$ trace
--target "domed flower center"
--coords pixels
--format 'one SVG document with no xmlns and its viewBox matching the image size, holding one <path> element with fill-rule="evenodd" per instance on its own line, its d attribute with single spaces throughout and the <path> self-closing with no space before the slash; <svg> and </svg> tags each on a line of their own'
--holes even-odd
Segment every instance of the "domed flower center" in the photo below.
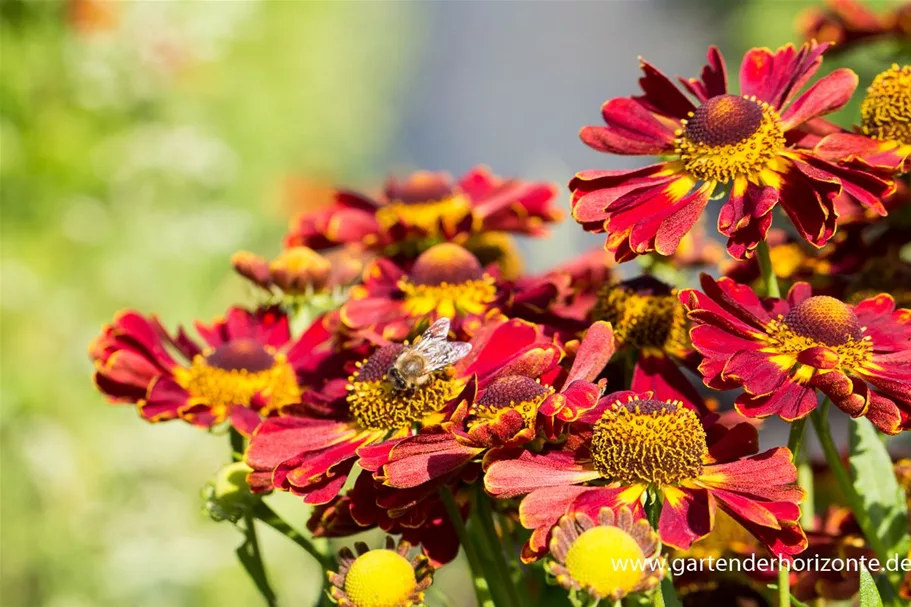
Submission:
<svg viewBox="0 0 911 607">
<path fill-rule="evenodd" d="M 676 147 L 687 172 L 700 180 L 726 183 L 738 177 L 747 177 L 759 172 L 774 158 L 785 144 L 785 140 L 778 115 L 767 103 L 759 101 L 752 97 L 742 97 L 724 94 L 709 99 L 694 111 L 689 119 L 681 121 L 681 128 L 677 132 Z"/>
<path fill-rule="evenodd" d="M 423 171 L 414 174 L 404 182 L 390 182 L 386 187 L 386 197 L 390 202 L 379 208 L 376 217 L 381 227 L 387 230 L 398 224 L 416 228 L 426 236 L 434 237 L 451 233 L 460 222 L 467 219 L 471 212 L 471 201 L 451 184 L 448 175 Z"/>
<path fill-rule="evenodd" d="M 393 550 L 385 549 L 378 549 L 369 551 L 358 557 L 351 565 L 345 576 L 344 589 L 348 599 L 353 607 L 406 607 L 411 605 L 417 585 L 414 569 L 408 560 Z"/>
<path fill-rule="evenodd" d="M 867 95 L 861 105 L 862 129 L 865 134 L 876 139 L 894 141 L 911 146 L 911 66 L 894 64 L 891 68 L 879 74 L 868 89 Z"/>
<path fill-rule="evenodd" d="M 838 346 L 863 338 L 863 333 L 857 317 L 851 307 L 832 297 L 826 296 L 815 296 L 809 298 L 790 310 L 784 318 L 784 323 L 797 334 L 822 343 L 828 346 Z"/>
<path fill-rule="evenodd" d="M 625 403 L 617 401 L 602 416 L 595 426 L 592 441 L 592 458 L 599 473 L 607 479 L 664 486 L 696 478 L 703 472 L 703 457 L 707 454 L 706 435 L 696 413 L 679 403 L 653 400 L 634 400 Z"/>
<path fill-rule="evenodd" d="M 829 370 L 840 367 L 844 371 L 864 367 L 870 360 L 872 353 L 871 339 L 864 335 L 864 329 L 850 306 L 832 297 L 826 296 L 813 296 L 794 307 L 788 313 L 769 322 L 766 328 L 769 344 L 768 350 L 789 356 L 781 361 L 783 366 L 793 367 L 795 357 L 801 362 L 811 367 Z"/>
<path fill-rule="evenodd" d="M 679 301 L 674 290 L 655 278 L 644 276 L 628 281 L 605 285 L 600 291 L 593 312 L 593 320 L 603 320 L 612 323 L 617 349 L 628 348 L 654 350 L 673 355 L 683 355 L 689 348 L 688 328 L 685 310 Z"/>
<path fill-rule="evenodd" d="M 572 543 L 567 552 L 565 562 L 566 569 L 576 583 L 599 596 L 621 596 L 635 590 L 646 573 L 642 566 L 646 564 L 645 555 L 637 541 L 628 533 L 617 527 L 609 526 L 597 526 L 585 531 Z"/>
<path fill-rule="evenodd" d="M 408 390 L 396 390 L 387 379 L 387 373 L 405 347 L 401 344 L 390 344 L 379 349 L 367 360 L 358 364 L 359 369 L 349 379 L 347 400 L 351 417 L 362 428 L 367 430 L 390 431 L 406 428 L 431 414 L 439 411 L 457 395 L 462 386 L 453 376 L 451 367 L 435 372 L 427 383 Z"/>
<path fill-rule="evenodd" d="M 404 308 L 411 317 L 423 317 L 435 311 L 441 317 L 484 313 L 496 297 L 496 283 L 494 278 L 484 272 L 476 257 L 461 246 L 449 242 L 433 246 L 418 257 L 408 277 L 399 281 L 398 285 L 405 297 Z"/>
<path fill-rule="evenodd" d="M 471 407 L 470 412 L 471 418 L 467 424 L 471 427 L 495 418 L 499 412 L 509 409 L 514 409 L 518 410 L 527 424 L 533 423 L 539 406 L 553 392 L 552 388 L 543 386 L 536 380 L 527 376 L 511 375 L 498 378 L 492 381 L 476 404 Z"/>
<path fill-rule="evenodd" d="M 178 369 L 175 373 L 175 380 L 195 398 L 205 402 L 219 421 L 226 418 L 233 405 L 249 406 L 257 405 L 253 400 L 259 400 L 258 406 L 264 414 L 299 401 L 300 392 L 294 371 L 283 354 L 277 353 L 252 339 L 238 339 L 221 345 L 206 355 L 197 355 L 188 369 Z"/>
</svg>

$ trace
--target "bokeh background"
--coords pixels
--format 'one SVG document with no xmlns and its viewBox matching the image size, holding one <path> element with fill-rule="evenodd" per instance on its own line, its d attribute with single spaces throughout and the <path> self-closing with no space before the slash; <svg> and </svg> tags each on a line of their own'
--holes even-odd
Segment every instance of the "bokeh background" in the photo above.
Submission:
<svg viewBox="0 0 911 607">
<path fill-rule="evenodd" d="M 795 16 L 814 2 L 655 0 L 612 2 L 136 2 L 3 0 L 0 4 L 0 173 L 2 180 L 2 414 L 0 424 L 2 472 L 0 604 L 53 607 L 258 605 L 260 600 L 232 554 L 241 537 L 229 524 L 215 524 L 203 514 L 199 490 L 228 458 L 227 440 L 178 423 L 155 426 L 140 422 L 132 408 L 107 406 L 92 388 L 86 345 L 104 323 L 125 306 L 159 314 L 167 325 L 212 317 L 251 296 L 231 273 L 228 258 L 237 248 L 275 255 L 290 215 L 321 202 L 334 183 L 370 188 L 388 172 L 422 168 L 460 173 L 481 162 L 500 174 L 565 182 L 576 169 L 636 167 L 640 160 L 600 156 L 577 141 L 578 127 L 599 121 L 599 106 L 609 97 L 634 93 L 640 54 L 670 73 L 695 74 L 711 42 L 725 49 L 732 74 L 745 47 L 793 41 Z M 305 555 L 282 537 L 262 531 L 271 580 L 287 605 L 312 605 L 322 577 Z M 543 269 L 601 241 L 566 223 L 549 240 L 523 244 L 531 269 Z M 429 605 L 469 605 L 459 567 L 450 567 L 437 579 L 452 603 L 431 592 Z M 300 526 L 307 517 L 297 500 L 275 495 L 272 504 Z M 863 84 L 878 70 L 874 56 L 858 59 Z"/>
</svg>

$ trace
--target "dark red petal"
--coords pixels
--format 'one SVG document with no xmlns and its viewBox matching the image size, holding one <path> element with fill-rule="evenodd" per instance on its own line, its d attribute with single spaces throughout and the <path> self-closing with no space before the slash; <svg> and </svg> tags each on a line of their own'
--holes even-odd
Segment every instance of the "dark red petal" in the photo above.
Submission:
<svg viewBox="0 0 911 607">
<path fill-rule="evenodd" d="M 651 110 L 667 116 L 683 120 L 696 109 L 693 104 L 668 77 L 646 61 L 640 57 L 640 65 L 644 74 L 639 80 L 640 87 L 645 94 L 634 98 Z"/>
<path fill-rule="evenodd" d="M 789 106 L 782 116 L 781 128 L 785 131 L 793 129 L 809 120 L 835 111 L 847 104 L 858 84 L 858 77 L 852 70 L 845 68 L 840 68 L 827 75 L 819 80 Z"/>
</svg>

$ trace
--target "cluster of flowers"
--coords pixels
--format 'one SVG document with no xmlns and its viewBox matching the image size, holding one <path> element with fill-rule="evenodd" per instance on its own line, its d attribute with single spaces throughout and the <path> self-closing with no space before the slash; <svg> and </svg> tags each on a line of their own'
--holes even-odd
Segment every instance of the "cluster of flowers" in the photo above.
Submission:
<svg viewBox="0 0 911 607">
<path fill-rule="evenodd" d="M 670 549 L 677 555 L 770 553 L 787 559 L 805 551 L 834 555 L 847 546 L 868 549 L 852 513 L 836 507 L 821 522 L 800 513 L 804 498 L 791 448 L 759 449 L 760 418 L 777 416 L 799 428 L 823 397 L 853 418 L 864 417 L 888 436 L 911 429 L 911 310 L 897 307 L 895 297 L 909 304 L 908 229 L 899 223 L 911 210 L 903 174 L 911 168 L 911 66 L 893 66 L 876 77 L 862 104 L 862 123 L 849 132 L 822 118 L 847 104 L 859 82 L 853 71 L 839 68 L 810 84 L 829 45 L 811 41 L 798 48 L 752 49 L 740 64 L 738 95 L 730 92 L 724 59 L 713 47 L 700 77 L 673 81 L 643 59 L 640 95 L 609 100 L 601 109 L 605 125 L 584 127 L 580 139 L 598 151 L 662 157 L 639 170 L 583 170 L 570 181 L 572 216 L 586 231 L 607 233 L 606 247 L 538 276 L 523 274 L 511 235 L 541 237 L 560 216 L 553 184 L 499 178 L 479 167 L 459 179 L 427 171 L 389 182 L 378 196 L 339 190 L 332 204 L 296 218 L 276 259 L 238 252 L 232 264 L 262 295 L 259 308 L 234 307 L 210 323 L 169 331 L 153 316 L 122 311 L 91 344 L 96 386 L 112 402 L 133 405 L 148 422 L 179 420 L 207 429 L 229 424 L 241 445 L 246 506 L 273 490 L 293 493 L 314 507 L 308 526 L 314 537 L 338 538 L 376 527 L 402 540 L 377 550 L 343 551 L 325 593 L 344 607 L 403 607 L 422 603 L 434 569 L 453 560 L 462 546 L 477 577 L 478 600 L 508 607 L 558 603 L 533 583 L 513 583 L 541 570 L 579 605 L 678 591 L 689 605 L 725 604 L 722 597 L 763 595 L 747 586 L 682 576 L 669 585 L 664 560 Z M 698 288 L 679 289 L 656 278 L 657 270 L 717 266 L 724 252 L 708 238 L 702 220 L 712 200 L 721 200 L 717 224 L 732 259 L 722 263 L 720 280 L 703 273 Z M 809 571 L 790 580 L 797 599 L 851 597 L 858 589 L 857 574 L 832 579 Z M 617 264 L 647 255 L 649 272 L 624 281 Z M 735 391 L 734 410 L 724 411 L 704 390 Z M 788 231 L 771 229 L 777 206 L 789 220 Z M 646 564 L 629 570 L 610 565 L 612 556 Z M 767 261 L 791 289 L 781 297 Z"/>
</svg>

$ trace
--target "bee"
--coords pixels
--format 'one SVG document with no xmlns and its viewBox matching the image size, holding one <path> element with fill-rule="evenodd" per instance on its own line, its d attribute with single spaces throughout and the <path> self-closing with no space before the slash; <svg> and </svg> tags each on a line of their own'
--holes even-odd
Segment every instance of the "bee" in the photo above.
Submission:
<svg viewBox="0 0 911 607">
<path fill-rule="evenodd" d="M 471 344 L 464 342 L 447 342 L 450 324 L 449 318 L 442 318 L 434 322 L 411 346 L 405 346 L 387 372 L 387 377 L 394 389 L 401 391 L 421 386 L 430 381 L 433 373 L 450 365 L 465 357 L 471 349 Z"/>
</svg>

